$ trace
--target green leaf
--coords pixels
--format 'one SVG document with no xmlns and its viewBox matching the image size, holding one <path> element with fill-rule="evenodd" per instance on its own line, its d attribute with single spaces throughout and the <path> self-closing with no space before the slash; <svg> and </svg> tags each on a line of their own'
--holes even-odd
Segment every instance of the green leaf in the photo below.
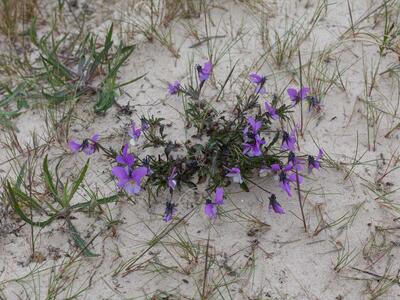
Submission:
<svg viewBox="0 0 400 300">
<path fill-rule="evenodd" d="M 43 171 L 45 183 L 50 192 L 55 200 L 64 207 L 64 203 L 63 202 L 59 196 L 57 191 L 53 182 L 53 180 L 48 168 L 48 159 L 47 154 L 43 162 Z"/>
<path fill-rule="evenodd" d="M 128 85 L 137 81 L 141 79 L 147 75 L 147 73 L 144 74 L 129 81 L 118 85 L 117 84 L 116 88 L 120 88 L 124 86 Z"/>
<path fill-rule="evenodd" d="M 27 162 L 28 161 L 25 161 L 21 168 L 21 169 L 17 177 L 17 180 L 15 185 L 19 188 L 23 182 L 24 176 L 25 178 L 25 173 Z"/>
<path fill-rule="evenodd" d="M 52 215 L 51 217 L 44 221 L 38 221 L 36 222 L 29 218 L 23 211 L 19 205 L 18 200 L 17 200 L 13 189 L 10 184 L 11 183 L 7 183 L 7 188 L 9 196 L 10 196 L 11 204 L 14 210 L 21 219 L 31 225 L 40 227 L 44 227 L 48 225 L 54 221 L 56 219 L 57 215 Z"/>
<path fill-rule="evenodd" d="M 246 183 L 244 182 L 243 181 L 240 185 L 240 186 L 242 189 L 243 190 L 246 192 L 249 192 L 249 189 Z"/>
<path fill-rule="evenodd" d="M 69 230 L 72 237 L 74 241 L 77 246 L 82 252 L 84 256 L 89 257 L 96 257 L 100 255 L 92 252 L 88 249 L 88 245 L 81 237 L 79 233 L 74 226 L 70 220 L 67 220 Z"/>
<path fill-rule="evenodd" d="M 97 101 L 95 105 L 95 111 L 98 113 L 103 113 L 107 111 L 115 102 L 116 95 L 115 86 L 115 80 L 112 78 L 107 78 L 103 84 L 102 88 L 98 94 Z"/>
<path fill-rule="evenodd" d="M 87 170 L 89 165 L 89 161 L 91 161 L 88 159 L 85 165 L 82 169 L 79 176 L 75 182 L 74 182 L 70 191 L 67 196 L 65 204 L 67 205 L 68 207 L 71 200 L 81 184 L 84 179 L 86 175 Z"/>
<path fill-rule="evenodd" d="M 23 108 L 29 108 L 28 102 L 24 99 L 18 99 L 17 102 L 17 109 L 20 110 Z"/>
<path fill-rule="evenodd" d="M 118 196 L 120 195 L 113 195 L 113 196 L 97 199 L 95 202 L 96 205 L 100 205 L 110 203 L 116 202 L 118 200 Z M 89 207 L 94 203 L 91 201 L 87 201 L 85 202 L 76 204 L 71 206 L 70 209 L 73 210 L 77 209 L 77 210 Z"/>
<path fill-rule="evenodd" d="M 277 132 L 274 137 L 272 141 L 271 140 L 271 144 L 270 142 L 266 148 L 266 152 L 267 151 L 276 143 L 279 138 L 279 134 L 280 136 L 279 132 Z"/>
</svg>

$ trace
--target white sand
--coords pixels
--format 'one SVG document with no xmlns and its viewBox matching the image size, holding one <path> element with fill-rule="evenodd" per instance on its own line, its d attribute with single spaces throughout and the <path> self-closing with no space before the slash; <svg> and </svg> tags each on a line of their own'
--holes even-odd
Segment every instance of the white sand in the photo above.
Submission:
<svg viewBox="0 0 400 300">
<path fill-rule="evenodd" d="M 91 249 L 101 257 L 81 258 L 66 267 L 71 255 L 78 253 L 62 219 L 41 231 L 35 228 L 36 250 L 45 260 L 30 263 L 30 228 L 27 224 L 13 233 L 0 233 L 0 289 L 8 299 L 45 299 L 50 294 L 49 287 L 72 287 L 61 292 L 56 299 L 63 299 L 89 286 L 78 298 L 91 299 L 199 299 L 203 286 L 206 244 L 209 235 L 209 268 L 206 287 L 209 299 L 331 299 L 368 299 L 375 296 L 381 286 L 389 285 L 381 299 L 398 299 L 400 292 L 396 278 L 399 268 L 398 227 L 398 212 L 384 204 L 367 186 L 377 191 L 376 181 L 388 170 L 394 169 L 398 163 L 399 131 L 394 130 L 389 138 L 383 137 L 398 121 L 398 117 L 381 113 L 375 149 L 368 149 L 366 109 L 360 98 L 364 98 L 364 69 L 368 68 L 368 77 L 379 61 L 379 48 L 365 35 L 356 40 L 339 41 L 340 36 L 351 26 L 346 1 L 329 1 L 327 12 L 301 46 L 304 64 L 313 52 L 333 47 L 327 68 L 334 71 L 336 59 L 346 91 L 334 85 L 323 100 L 323 112 L 317 116 L 306 113 L 307 126 L 301 145 L 302 152 L 316 154 L 318 149 L 313 140 L 341 167 L 336 169 L 326 163 L 321 171 L 306 179 L 302 190 L 309 191 L 305 206 L 306 217 L 309 230 L 306 234 L 302 226 L 297 198 L 288 199 L 271 176 L 258 181 L 275 192 L 286 211 L 286 215 L 276 215 L 268 211 L 267 195 L 253 186 L 250 193 L 244 193 L 233 186 L 229 187 L 224 213 L 212 224 L 203 216 L 200 197 L 188 192 L 178 199 L 178 217 L 182 217 L 194 208 L 194 212 L 173 231 L 139 259 L 130 273 L 112 276 L 117 267 L 147 249 L 149 240 L 168 226 L 161 220 L 165 199 L 163 195 L 149 209 L 144 200 L 145 194 L 135 199 L 122 199 L 97 218 L 75 213 L 73 222 L 87 241 L 98 234 Z M 98 132 L 104 144 L 117 148 L 125 141 L 122 133 L 132 118 L 138 122 L 141 114 L 153 114 L 164 118 L 173 125 L 166 130 L 173 140 L 184 141 L 190 134 L 183 129 L 183 122 L 176 110 L 182 111 L 179 97 L 166 96 L 166 83 L 175 79 L 188 81 L 189 59 L 201 64 L 208 56 L 206 43 L 193 49 L 188 47 L 197 42 L 183 25 L 189 22 L 184 20 L 172 26 L 172 39 L 180 54 L 179 60 L 157 41 L 150 43 L 138 35 L 129 41 L 138 45 L 120 77 L 122 81 L 147 73 L 146 78 L 123 88 L 126 93 L 117 100 L 120 105 L 130 104 L 134 112 L 131 117 L 119 115 L 116 105 L 103 116 L 93 114 L 91 98 L 78 103 L 69 137 L 81 139 Z M 214 80 L 207 84 L 205 94 L 212 100 L 234 63 L 238 63 L 223 100 L 218 106 L 227 110 L 231 109 L 235 93 L 247 80 L 247 74 L 258 69 L 268 76 L 267 87 L 269 95 L 283 90 L 288 84 L 297 85 L 292 76 L 298 66 L 297 51 L 286 67 L 277 68 L 270 58 L 262 65 L 259 60 L 264 51 L 260 42 L 261 18 L 270 31 L 284 32 L 286 22 L 303 17 L 306 25 L 316 7 L 316 1 L 269 1 L 264 13 L 252 11 L 240 1 L 218 1 L 218 6 L 211 9 L 210 17 L 216 26 L 209 28 L 210 35 L 223 35 L 227 37 L 212 40 L 216 45 L 218 63 L 214 69 Z M 381 109 L 393 113 L 400 96 L 398 79 L 386 73 L 378 77 L 370 99 Z M 91 161 L 87 183 L 105 195 L 116 192 L 115 182 L 110 181 L 110 164 L 96 153 Z M 120 11 L 128 12 L 123 18 L 136 19 L 126 8 L 123 0 L 114 5 L 90 2 L 89 7 L 97 9 L 89 25 L 103 35 L 110 22 L 110 16 L 120 20 Z M 46 136 L 43 113 L 39 110 L 25 112 L 15 120 L 21 145 L 28 142 L 34 130 L 41 136 Z M 74 156 L 66 156 L 63 171 L 65 177 L 75 174 L 85 161 L 84 153 Z M 380 1 L 359 0 L 351 1 L 353 20 L 357 20 Z M 361 31 L 383 34 L 383 24 L 381 15 L 376 24 L 372 16 L 359 25 Z M 382 191 L 396 190 L 399 171 L 395 170 L 381 180 Z M 400 61 L 392 52 L 380 59 L 379 74 Z M 186 253 L 178 245 L 179 237 L 192 245 L 199 257 L 185 259 Z M 49 157 L 54 158 L 67 152 L 66 146 L 52 142 Z M 24 224 L 10 213 L 0 223 L 16 228 Z M 196 31 L 204 37 L 204 17 L 189 20 Z M 334 270 L 339 258 L 347 253 L 354 259 L 340 270 Z M 235 38 L 239 31 L 244 33 L 233 47 L 221 55 L 223 47 Z M 398 208 L 399 192 L 386 195 Z M 18 282 L 5 282 L 25 275 L 34 270 L 41 270 Z M 1 164 L 0 178 L 4 177 L 11 164 Z M 150 298 L 161 291 L 171 294 L 170 298 Z M 121 221 L 117 225 L 107 228 L 106 218 Z M 251 221 L 251 215 L 271 226 L 262 226 Z M 1 163 L 9 157 L 2 148 L 0 152 Z M 50 284 L 48 279 L 58 275 L 59 282 Z M 353 169 L 350 163 L 355 159 L 362 163 Z M 382 280 L 371 273 L 392 278 Z M 392 155 L 391 165 L 387 165 Z"/>
</svg>

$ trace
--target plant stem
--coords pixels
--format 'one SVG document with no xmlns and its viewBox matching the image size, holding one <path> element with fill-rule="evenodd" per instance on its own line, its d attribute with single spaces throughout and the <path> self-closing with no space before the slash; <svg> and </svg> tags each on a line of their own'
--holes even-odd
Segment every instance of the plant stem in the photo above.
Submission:
<svg viewBox="0 0 400 300">
<path fill-rule="evenodd" d="M 300 207 L 302 218 L 304 229 L 306 233 L 307 231 L 307 226 L 304 213 L 303 203 L 301 198 L 301 194 L 299 178 L 298 172 L 297 170 L 295 171 L 296 177 L 296 182 L 298 197 Z"/>
<path fill-rule="evenodd" d="M 208 262 L 209 250 L 210 232 L 208 232 L 208 237 L 207 241 L 205 262 L 204 273 L 203 281 L 202 294 L 202 300 L 203 300 L 207 299 L 205 289 L 206 291 L 206 285 L 208 269 Z"/>
<path fill-rule="evenodd" d="M 299 49 L 298 54 L 299 63 L 300 81 L 300 94 L 303 87 L 302 76 L 302 69 L 301 54 Z M 301 124 L 300 133 L 303 138 L 303 100 L 302 98 L 300 102 L 301 118 Z"/>
<path fill-rule="evenodd" d="M 271 194 L 273 193 L 269 191 L 259 185 L 250 179 L 248 178 L 246 178 L 246 180 L 253 184 L 257 187 L 264 191 L 265 192 L 269 193 L 267 194 Z"/>
</svg>

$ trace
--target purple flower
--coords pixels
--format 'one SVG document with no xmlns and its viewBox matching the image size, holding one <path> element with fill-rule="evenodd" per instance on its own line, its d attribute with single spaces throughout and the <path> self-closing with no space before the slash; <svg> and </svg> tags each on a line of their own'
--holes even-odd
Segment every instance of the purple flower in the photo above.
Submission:
<svg viewBox="0 0 400 300">
<path fill-rule="evenodd" d="M 287 172 L 292 171 L 293 167 L 291 164 L 289 164 L 283 167 L 278 164 L 274 164 L 270 166 L 272 170 L 278 173 L 280 186 L 283 191 L 287 193 L 290 198 L 292 196 L 291 192 L 290 183 L 295 182 L 296 182 L 296 173 L 292 173 L 290 174 Z M 299 181 L 299 183 L 302 183 L 303 179 L 300 175 L 298 175 Z"/>
<path fill-rule="evenodd" d="M 262 125 L 262 122 L 261 121 L 257 121 L 253 118 L 255 117 L 249 116 L 247 119 L 248 122 L 252 129 L 253 133 L 253 134 L 257 134 L 260 129 Z"/>
<path fill-rule="evenodd" d="M 261 146 L 265 144 L 266 143 L 264 139 L 262 139 L 258 134 L 256 135 L 255 135 L 253 140 L 253 144 L 249 143 L 244 143 L 243 146 L 244 146 L 243 153 L 246 154 L 251 157 L 261 156 L 262 155 Z"/>
<path fill-rule="evenodd" d="M 175 207 L 177 206 L 169 200 L 167 203 L 166 201 L 165 213 L 164 211 L 163 221 L 167 222 L 171 220 L 173 215 L 174 215 L 176 211 Z"/>
<path fill-rule="evenodd" d="M 122 150 L 122 152 L 121 154 L 116 156 L 116 161 L 121 164 L 130 167 L 134 164 L 135 160 L 135 157 L 131 154 L 128 153 L 129 145 L 127 144 L 125 144 Z"/>
<path fill-rule="evenodd" d="M 248 127 L 247 125 L 243 131 L 244 139 L 244 145 L 243 143 L 244 148 L 243 153 L 253 157 L 254 156 L 259 156 L 262 154 L 261 150 L 261 146 L 265 144 L 265 140 L 261 138 L 258 134 L 258 132 L 262 126 L 262 122 L 260 121 L 256 121 L 254 117 L 250 116 L 249 116 L 247 120 L 249 125 Z M 250 126 L 253 131 L 249 132 L 249 127 Z"/>
<path fill-rule="evenodd" d="M 276 109 L 272 106 L 266 101 L 265 100 L 264 105 L 266 110 L 266 114 L 272 119 L 274 120 L 278 119 L 279 116 L 278 115 Z"/>
<path fill-rule="evenodd" d="M 145 118 L 142 118 L 141 121 L 141 131 L 145 131 L 150 128 L 150 126 L 148 122 Z"/>
<path fill-rule="evenodd" d="M 86 155 L 90 155 L 94 153 L 98 148 L 97 142 L 98 143 L 99 136 L 100 135 L 96 134 L 89 139 L 85 139 L 81 144 L 73 140 L 69 141 L 68 145 L 71 151 L 74 153 L 81 151 L 83 151 Z"/>
<path fill-rule="evenodd" d="M 207 217 L 211 219 L 215 218 L 217 213 L 216 207 L 214 202 L 213 204 L 210 199 L 207 199 L 204 208 L 204 212 Z"/>
<path fill-rule="evenodd" d="M 167 184 L 170 189 L 170 190 L 174 190 L 177 184 L 176 180 L 175 179 L 176 175 L 177 175 L 176 171 L 176 167 L 173 168 L 171 173 L 167 179 Z"/>
<path fill-rule="evenodd" d="M 173 83 L 169 83 L 168 86 L 168 92 L 171 96 L 172 95 L 178 94 L 178 93 L 180 90 L 180 82 L 177 80 L 176 79 Z"/>
<path fill-rule="evenodd" d="M 143 166 L 147 168 L 147 176 L 151 176 L 153 174 L 153 170 L 152 172 L 150 165 L 150 160 L 148 156 L 146 156 L 142 161 Z"/>
<path fill-rule="evenodd" d="M 72 140 L 68 142 L 68 145 L 70 149 L 73 153 L 75 153 L 81 150 L 81 148 L 83 143 L 81 144 L 80 144 L 74 140 Z"/>
<path fill-rule="evenodd" d="M 321 101 L 315 96 L 310 96 L 312 97 L 307 97 L 307 99 L 309 106 L 309 112 L 312 109 L 317 112 L 319 113 L 321 111 L 322 107 Z"/>
<path fill-rule="evenodd" d="M 288 94 L 290 98 L 290 100 L 296 104 L 301 101 L 305 99 L 310 90 L 309 89 L 308 87 L 304 87 L 299 90 L 299 91 L 293 88 L 289 88 L 287 91 Z"/>
<path fill-rule="evenodd" d="M 139 194 L 141 188 L 141 184 L 143 177 L 147 175 L 148 171 L 147 167 L 139 167 L 133 170 L 128 167 L 117 166 L 112 168 L 112 174 L 118 178 L 117 186 L 124 189 L 128 194 Z"/>
<path fill-rule="evenodd" d="M 283 214 L 285 213 L 284 210 L 280 204 L 276 199 L 276 195 L 274 194 L 272 194 L 269 198 L 270 202 L 269 203 L 269 209 L 274 211 L 275 213 L 279 214 Z"/>
<path fill-rule="evenodd" d="M 251 73 L 249 76 L 251 82 L 256 84 L 255 94 L 261 94 L 261 95 L 266 93 L 266 89 L 265 89 L 264 85 L 266 81 L 266 77 L 258 74 L 256 73 Z"/>
<path fill-rule="evenodd" d="M 294 128 L 290 134 L 285 131 L 283 131 L 283 134 L 281 148 L 283 150 L 295 151 L 296 138 L 296 134 Z"/>
<path fill-rule="evenodd" d="M 298 158 L 293 151 L 290 151 L 288 155 L 288 165 L 291 165 L 293 169 L 297 170 L 298 172 L 303 170 L 303 165 L 304 161 L 303 160 Z"/>
<path fill-rule="evenodd" d="M 204 63 L 203 66 L 197 65 L 197 70 L 200 82 L 202 82 L 206 81 L 209 77 L 212 71 L 212 65 L 211 61 L 208 61 Z"/>
<path fill-rule="evenodd" d="M 228 168 L 227 168 L 229 172 L 226 175 L 226 177 L 228 177 L 232 178 L 232 181 L 236 183 L 242 184 L 243 182 L 243 180 L 241 176 L 241 172 L 239 168 L 235 167 L 230 169 Z"/>
<path fill-rule="evenodd" d="M 318 161 L 322 158 L 323 154 L 323 150 L 321 149 L 319 149 L 319 151 L 318 155 L 314 158 L 314 157 L 309 155 L 307 160 L 308 164 L 308 171 L 309 175 L 311 173 L 313 169 L 317 169 L 317 171 L 320 167 L 320 162 Z"/>
<path fill-rule="evenodd" d="M 221 187 L 217 187 L 215 191 L 214 202 L 215 204 L 220 205 L 224 204 L 224 189 Z"/>
<path fill-rule="evenodd" d="M 134 146 L 138 141 L 139 138 L 141 134 L 141 129 L 140 127 L 136 128 L 134 122 L 132 122 L 132 124 L 128 131 L 128 135 L 129 135 L 131 139 L 130 140 L 130 144 Z"/>
</svg>

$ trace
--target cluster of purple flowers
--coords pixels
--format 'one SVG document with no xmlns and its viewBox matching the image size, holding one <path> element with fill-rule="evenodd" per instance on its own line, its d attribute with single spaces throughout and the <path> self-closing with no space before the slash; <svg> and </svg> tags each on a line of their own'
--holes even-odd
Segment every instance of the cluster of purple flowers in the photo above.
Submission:
<svg viewBox="0 0 400 300">
<path fill-rule="evenodd" d="M 279 184 L 282 190 L 290 197 L 292 196 L 290 184 L 296 183 L 301 184 L 303 181 L 303 177 L 299 174 L 303 169 L 306 164 L 308 169 L 309 175 L 313 169 L 320 169 L 320 160 L 323 155 L 323 150 L 319 148 L 319 152 L 316 157 L 308 155 L 306 161 L 300 158 L 296 157 L 294 152 L 290 151 L 288 155 L 288 161 L 286 165 L 274 164 L 270 166 L 271 171 L 278 176 Z"/>
<path fill-rule="evenodd" d="M 287 165 L 273 164 L 268 169 L 278 175 L 280 188 L 291 197 L 291 184 L 303 183 L 303 178 L 299 173 L 304 169 L 304 165 L 307 164 L 308 172 L 311 173 L 313 169 L 320 169 L 320 161 L 324 152 L 320 149 L 316 157 L 308 155 L 307 160 L 299 158 L 295 155 L 295 151 L 297 140 L 295 127 L 290 132 L 282 131 L 281 150 L 289 152 Z M 250 157 L 262 156 L 262 148 L 266 143 L 265 139 L 261 137 L 260 132 L 262 126 L 262 122 L 257 120 L 252 116 L 248 116 L 247 121 L 248 125 L 243 130 L 243 153 Z M 204 210 L 206 216 L 212 219 L 216 217 L 218 206 L 223 204 L 224 190 L 222 187 L 216 187 L 215 192 L 214 199 L 207 198 L 205 203 Z M 308 87 L 303 87 L 298 90 L 290 87 L 287 92 L 293 106 L 306 99 L 310 91 Z M 265 84 L 266 82 L 266 77 L 256 73 L 251 73 L 249 76 L 251 82 L 256 85 L 254 92 L 257 96 L 266 94 Z M 212 70 L 212 64 L 208 60 L 203 66 L 197 65 L 196 69 L 201 86 L 209 77 Z M 243 184 L 243 179 L 239 167 L 228 168 L 225 176 L 231 179 L 233 183 Z M 270 195 L 269 209 L 279 214 L 283 214 L 284 210 L 278 201 L 275 194 Z M 265 114 L 271 119 L 276 121 L 279 117 L 276 108 L 267 101 L 264 102 Z M 166 205 L 164 217 L 164 221 L 170 221 L 175 211 L 175 204 L 169 201 Z M 174 167 L 170 175 L 167 179 L 167 185 L 172 193 L 177 183 L 175 179 L 176 175 L 176 168 Z M 182 89 L 179 81 L 175 81 L 168 85 L 168 91 L 170 95 L 178 94 Z M 314 100 L 309 106 L 318 110 L 322 107 Z M 269 170 L 265 168 L 259 172 L 264 174 L 263 170 Z"/>
<path fill-rule="evenodd" d="M 119 165 L 112 168 L 112 173 L 117 179 L 117 186 L 124 189 L 128 194 L 139 194 L 141 190 L 141 186 L 143 178 L 148 175 L 149 171 L 148 167 L 143 166 L 133 167 L 136 160 L 133 154 L 129 154 L 128 151 L 129 145 L 125 144 L 123 148 L 122 153 L 116 157 L 116 161 Z"/>
<path fill-rule="evenodd" d="M 262 121 L 256 121 L 253 116 L 252 118 L 251 116 L 247 119 L 249 126 L 245 127 L 243 131 L 244 147 L 243 153 L 246 154 L 251 157 L 258 156 L 262 155 L 261 147 L 265 144 L 265 140 L 259 136 L 259 131 L 262 125 Z"/>
<path fill-rule="evenodd" d="M 260 175 L 266 173 L 271 173 L 277 175 L 280 187 L 290 198 L 292 195 L 291 184 L 302 184 L 303 178 L 300 174 L 306 167 L 309 174 L 315 169 L 320 169 L 320 160 L 324 154 L 321 148 L 316 156 L 308 155 L 306 159 L 295 155 L 297 142 L 296 127 L 289 131 L 281 130 L 282 138 L 280 146 L 281 151 L 288 154 L 286 164 L 280 162 L 262 167 L 259 171 Z M 129 152 L 129 148 L 137 144 L 143 132 L 150 126 L 142 121 L 142 125 L 138 128 L 133 121 L 128 131 L 129 142 L 123 145 L 121 152 L 114 158 L 117 165 L 112 168 L 111 173 L 117 180 L 117 186 L 130 195 L 137 195 L 142 191 L 144 177 L 154 174 L 147 163 L 137 158 L 134 154 Z M 268 124 L 263 124 L 260 117 L 247 116 L 247 124 L 243 130 L 243 154 L 249 157 L 249 159 L 262 156 L 264 152 L 265 139 L 261 136 L 263 127 L 269 124 L 273 120 L 280 118 L 281 108 L 279 114 L 275 107 L 276 103 L 265 101 L 264 105 L 265 111 L 263 115 L 269 118 Z M 169 189 L 171 198 L 166 203 L 163 219 L 166 223 L 171 220 L 176 212 L 176 205 L 172 200 L 174 190 L 180 185 L 181 176 L 178 166 L 171 165 L 167 176 L 162 181 L 166 188 Z M 218 207 L 224 204 L 224 189 L 221 185 L 212 189 L 213 196 L 207 197 L 204 204 L 204 214 L 211 219 L 216 219 Z M 89 156 L 99 149 L 103 149 L 98 142 L 100 136 L 96 134 L 80 143 L 71 140 L 68 145 L 72 152 L 83 152 Z M 321 107 L 318 101 L 308 95 L 310 91 L 308 87 L 303 87 L 299 90 L 290 87 L 287 92 L 293 107 L 307 98 L 313 99 L 309 106 L 319 110 Z M 205 81 L 209 79 L 213 68 L 211 62 L 207 61 L 202 66 L 197 64 L 196 69 L 199 83 L 197 91 L 200 91 Z M 255 84 L 254 96 L 266 95 L 265 83 L 267 77 L 252 72 L 249 76 L 251 83 Z M 234 183 L 245 185 L 241 170 L 237 165 L 229 168 L 225 167 L 223 175 Z M 275 194 L 270 193 L 269 202 L 269 209 L 278 214 L 284 214 L 284 210 L 278 201 Z M 176 80 L 168 85 L 168 93 L 174 95 L 185 91 L 181 86 L 180 82 Z"/>
</svg>

